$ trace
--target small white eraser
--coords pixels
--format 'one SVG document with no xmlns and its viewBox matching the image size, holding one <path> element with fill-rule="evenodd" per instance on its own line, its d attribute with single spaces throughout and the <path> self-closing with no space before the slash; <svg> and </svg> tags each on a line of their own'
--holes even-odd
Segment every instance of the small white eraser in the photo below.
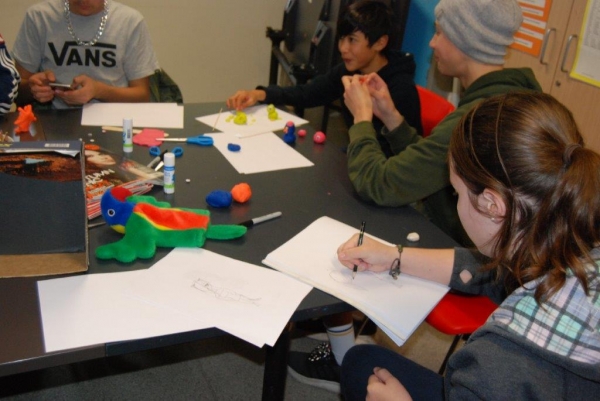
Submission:
<svg viewBox="0 0 600 401">
<path fill-rule="evenodd" d="M 416 242 L 420 240 L 420 237 L 418 233 L 416 232 L 412 232 L 407 235 L 407 240 L 412 242 Z"/>
<path fill-rule="evenodd" d="M 184 181 L 187 183 L 190 183 L 191 181 L 192 180 L 188 178 Z"/>
</svg>

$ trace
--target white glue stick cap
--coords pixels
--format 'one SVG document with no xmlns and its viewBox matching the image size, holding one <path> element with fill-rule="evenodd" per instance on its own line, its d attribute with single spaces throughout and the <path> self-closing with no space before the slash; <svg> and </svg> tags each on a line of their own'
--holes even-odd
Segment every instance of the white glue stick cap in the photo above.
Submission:
<svg viewBox="0 0 600 401">
<path fill-rule="evenodd" d="M 166 152 L 163 157 L 164 165 L 167 166 L 173 166 L 175 163 L 175 154 L 171 152 Z"/>
</svg>

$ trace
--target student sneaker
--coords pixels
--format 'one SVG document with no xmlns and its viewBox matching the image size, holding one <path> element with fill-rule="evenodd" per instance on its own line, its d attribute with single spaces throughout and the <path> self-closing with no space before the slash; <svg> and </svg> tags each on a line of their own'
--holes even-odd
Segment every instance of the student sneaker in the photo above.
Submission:
<svg viewBox="0 0 600 401">
<path fill-rule="evenodd" d="M 311 353 L 297 352 L 293 351 L 289 353 L 288 371 L 292 377 L 302 383 L 321 388 L 336 393 L 340 393 L 340 367 L 337 363 L 331 351 L 329 343 L 322 343 L 314 349 Z"/>
<path fill-rule="evenodd" d="M 318 341 L 329 341 L 325 327 L 320 319 L 314 319 L 312 320 L 302 321 L 295 324 L 296 329 L 305 332 L 307 337 Z M 377 330 L 377 327 L 373 321 L 369 319 L 365 320 L 354 320 L 354 332 L 362 335 L 371 336 L 375 334 Z"/>
</svg>

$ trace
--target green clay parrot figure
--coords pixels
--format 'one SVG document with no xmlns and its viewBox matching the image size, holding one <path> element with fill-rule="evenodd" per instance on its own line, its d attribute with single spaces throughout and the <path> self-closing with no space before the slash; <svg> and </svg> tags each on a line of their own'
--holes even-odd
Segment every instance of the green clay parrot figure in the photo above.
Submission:
<svg viewBox="0 0 600 401">
<path fill-rule="evenodd" d="M 154 256 L 157 247 L 202 247 L 207 239 L 225 240 L 238 238 L 244 235 L 248 229 L 244 226 L 238 225 L 210 225 L 210 211 L 202 209 L 172 208 L 169 203 L 156 201 L 152 196 L 134 196 L 127 188 L 115 187 L 105 193 L 101 200 L 101 210 L 106 223 L 118 232 L 124 234 L 123 238 L 116 242 L 100 246 L 96 250 L 96 256 L 100 259 L 115 259 L 121 262 L 129 263 L 139 258 L 150 258 Z"/>
</svg>

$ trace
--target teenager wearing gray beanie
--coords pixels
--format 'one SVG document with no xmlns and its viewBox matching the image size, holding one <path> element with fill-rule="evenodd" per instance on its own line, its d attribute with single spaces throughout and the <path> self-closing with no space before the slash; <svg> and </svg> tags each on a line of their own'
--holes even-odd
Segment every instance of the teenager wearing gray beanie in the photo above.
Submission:
<svg viewBox="0 0 600 401">
<path fill-rule="evenodd" d="M 436 23 L 450 41 L 464 53 L 475 60 L 485 64 L 503 65 L 507 47 L 513 42 L 513 36 L 523 21 L 521 8 L 516 1 L 510 0 L 446 0 L 440 2 L 435 9 Z"/>
<path fill-rule="evenodd" d="M 462 116 L 476 104 L 488 97 L 514 91 L 542 91 L 530 68 L 503 68 L 503 61 L 507 48 L 522 20 L 521 10 L 516 0 L 441 0 L 435 9 L 436 21 L 436 31 L 430 42 L 438 69 L 442 74 L 458 78 L 465 90 L 456 110 L 435 127 L 427 138 L 422 138 L 414 128 L 409 125 L 390 99 L 386 85 L 377 74 L 346 76 L 342 78 L 345 88 L 344 100 L 354 117 L 354 124 L 349 131 L 350 142 L 347 151 L 349 176 L 359 197 L 382 206 L 401 206 L 413 204 L 437 226 L 462 244 L 470 244 L 459 221 L 456 209 L 456 198 L 450 185 L 447 161 L 448 144 L 452 131 Z M 377 116 L 385 125 L 381 132 L 390 144 L 395 156 L 387 158 L 380 150 L 374 140 L 376 133 L 372 123 L 373 116 Z M 418 35 L 418 32 L 406 32 L 407 35 Z"/>
</svg>

